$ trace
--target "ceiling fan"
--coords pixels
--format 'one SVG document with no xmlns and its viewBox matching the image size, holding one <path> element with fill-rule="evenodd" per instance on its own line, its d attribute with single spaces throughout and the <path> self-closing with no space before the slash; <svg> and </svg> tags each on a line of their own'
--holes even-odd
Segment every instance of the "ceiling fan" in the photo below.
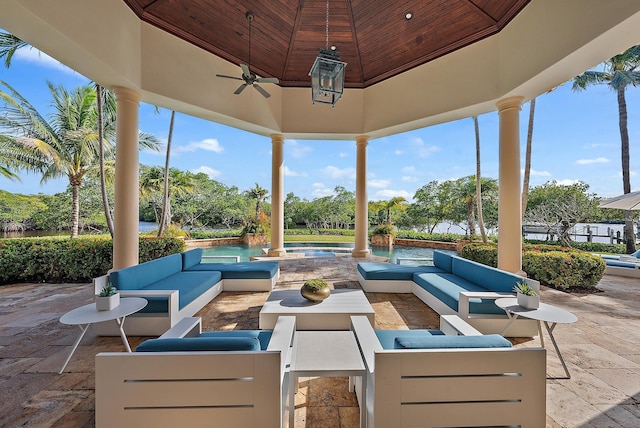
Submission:
<svg viewBox="0 0 640 428">
<path fill-rule="evenodd" d="M 259 78 L 250 70 L 251 60 L 251 36 L 252 22 L 254 18 L 253 12 L 249 11 L 245 15 L 249 23 L 249 52 L 248 65 L 240 64 L 242 72 L 242 76 L 240 77 L 217 74 L 215 75 L 218 77 L 226 78 L 243 81 L 243 82 L 234 92 L 234 94 L 238 95 L 248 86 L 252 86 L 261 94 L 266 98 L 270 98 L 270 94 L 257 83 L 279 83 L 278 79 L 274 77 Z"/>
</svg>

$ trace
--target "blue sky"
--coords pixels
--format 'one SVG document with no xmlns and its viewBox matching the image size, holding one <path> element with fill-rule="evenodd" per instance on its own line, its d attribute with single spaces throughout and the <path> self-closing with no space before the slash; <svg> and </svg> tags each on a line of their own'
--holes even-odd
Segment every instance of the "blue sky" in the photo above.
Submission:
<svg viewBox="0 0 640 428">
<path fill-rule="evenodd" d="M 580 93 L 573 93 L 569 83 L 537 98 L 533 145 L 531 187 L 553 180 L 566 184 L 580 180 L 590 185 L 589 191 L 603 197 L 610 197 L 623 193 L 621 170 L 617 104 L 615 93 L 604 87 L 592 87 Z M 370 200 L 386 200 L 396 195 L 410 200 L 418 188 L 433 180 L 442 181 L 475 174 L 475 138 L 472 118 L 468 118 L 401 134 L 370 140 L 368 148 L 368 194 Z M 228 186 L 237 186 L 241 192 L 256 184 L 269 189 L 271 184 L 271 142 L 268 138 L 178 113 L 176 117 L 170 166 L 185 170 L 207 173 L 210 177 Z M 355 191 L 356 141 L 329 141 L 285 140 L 285 193 L 293 192 L 300 197 L 308 199 L 331 195 L 336 185 Z M 10 70 L 0 66 L 0 78 L 14 87 L 43 114 L 47 115 L 51 98 L 46 81 L 71 89 L 88 83 L 87 79 L 34 49 L 23 49 L 15 55 Z M 481 164 L 483 176 L 498 178 L 498 113 L 493 111 L 479 117 L 481 137 Z M 627 93 L 631 162 L 631 190 L 637 190 L 640 148 L 640 88 L 631 88 Z M 22 174 L 20 182 L 0 177 L 0 189 L 21 194 L 54 193 L 62 191 L 68 186 L 66 180 L 54 180 L 41 185 L 39 175 Z M 170 111 L 164 109 L 158 114 L 153 106 L 142 103 L 140 111 L 140 129 L 155 135 L 165 144 L 168 134 Z M 140 152 L 140 162 L 149 165 L 164 165 L 164 152 Z M 523 167 L 529 107 L 527 102 L 521 110 L 521 138 Z"/>
</svg>

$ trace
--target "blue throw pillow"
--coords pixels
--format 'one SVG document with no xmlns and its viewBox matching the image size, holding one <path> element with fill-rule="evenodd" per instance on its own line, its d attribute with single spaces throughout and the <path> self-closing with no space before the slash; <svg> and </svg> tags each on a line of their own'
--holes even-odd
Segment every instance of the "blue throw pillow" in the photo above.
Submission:
<svg viewBox="0 0 640 428">
<path fill-rule="evenodd" d="M 153 339 L 147 340 L 141 344 L 136 348 L 136 352 L 171 352 L 212 351 L 260 351 L 260 340 L 256 337 L 197 337 L 191 338 L 179 338 Z"/>
<path fill-rule="evenodd" d="M 512 347 L 512 343 L 500 335 L 496 334 L 491 335 L 469 336 L 421 336 L 423 337 L 400 336 L 396 337 L 396 341 L 400 348 L 405 349 L 435 349 L 458 348 L 501 348 Z"/>
<path fill-rule="evenodd" d="M 182 257 L 182 270 L 186 270 L 200 263 L 202 258 L 203 250 L 200 248 L 195 248 L 188 251 L 181 253 Z"/>
</svg>

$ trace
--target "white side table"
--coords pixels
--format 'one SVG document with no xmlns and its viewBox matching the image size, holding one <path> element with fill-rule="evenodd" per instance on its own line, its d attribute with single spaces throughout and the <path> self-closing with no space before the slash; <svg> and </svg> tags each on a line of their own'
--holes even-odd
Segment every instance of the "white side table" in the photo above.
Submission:
<svg viewBox="0 0 640 428">
<path fill-rule="evenodd" d="M 570 379 L 570 375 L 568 369 L 553 335 L 553 331 L 557 324 L 573 323 L 577 321 L 577 316 L 570 312 L 565 310 L 545 303 L 540 303 L 539 309 L 527 309 L 517 304 L 517 298 L 503 298 L 495 300 L 495 304 L 506 312 L 509 321 L 503 330 L 502 335 L 506 332 L 512 323 L 516 318 L 521 317 L 536 320 L 538 324 L 538 329 L 540 341 L 543 348 L 545 347 L 541 326 L 541 322 L 543 322 L 566 374 L 565 378 L 554 378 L 557 379 Z"/>
<path fill-rule="evenodd" d="M 366 369 L 363 361 L 353 331 L 296 331 L 294 340 L 290 370 L 290 384 L 289 388 L 290 400 L 290 427 L 294 427 L 295 394 L 297 390 L 298 380 L 300 376 L 338 377 L 349 376 L 349 391 L 354 391 L 354 386 L 351 376 L 362 376 L 362 393 L 360 405 L 360 428 L 366 428 Z"/>
<path fill-rule="evenodd" d="M 109 311 L 97 311 L 95 303 L 88 304 L 70 311 L 61 316 L 60 322 L 67 325 L 78 325 L 81 331 L 80 335 L 74 344 L 70 353 L 61 369 L 60 368 L 59 375 L 63 372 L 77 348 L 81 340 L 91 324 L 107 321 L 115 320 L 118 325 L 121 337 L 127 351 L 132 352 L 124 330 L 124 323 L 126 316 L 130 315 L 144 308 L 148 302 L 143 298 L 134 297 L 130 298 L 121 298 L 119 306 Z"/>
</svg>

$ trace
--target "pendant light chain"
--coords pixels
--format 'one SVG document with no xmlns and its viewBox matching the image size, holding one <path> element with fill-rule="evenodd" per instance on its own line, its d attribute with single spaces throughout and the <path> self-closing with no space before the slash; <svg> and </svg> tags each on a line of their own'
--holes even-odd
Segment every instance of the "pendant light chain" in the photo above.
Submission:
<svg viewBox="0 0 640 428">
<path fill-rule="evenodd" d="M 328 51 L 329 45 L 329 0 L 327 0 L 326 3 L 326 45 L 325 47 Z"/>
</svg>

